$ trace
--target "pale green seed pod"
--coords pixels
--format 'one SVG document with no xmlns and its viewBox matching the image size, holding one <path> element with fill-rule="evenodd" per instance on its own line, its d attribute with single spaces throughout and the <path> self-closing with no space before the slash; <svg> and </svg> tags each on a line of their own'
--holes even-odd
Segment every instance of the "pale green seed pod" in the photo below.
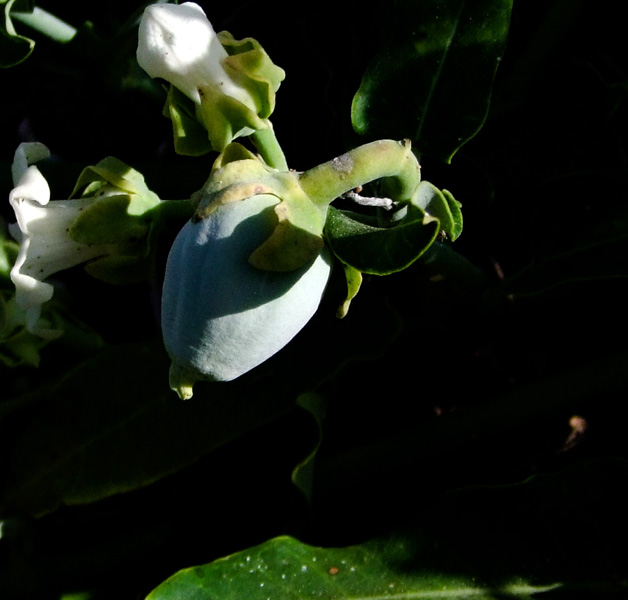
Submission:
<svg viewBox="0 0 628 600">
<path fill-rule="evenodd" d="M 325 247 L 311 262 L 296 270 L 285 272 L 266 271 L 253 267 L 248 258 L 272 233 L 277 223 L 274 207 L 279 201 L 276 196 L 264 194 L 223 205 L 198 222 L 190 221 L 182 228 L 170 251 L 164 281 L 162 303 L 162 327 L 165 346 L 172 360 L 171 387 L 183 398 L 191 397 L 193 384 L 198 380 L 230 381 L 249 371 L 282 349 L 305 325 L 317 310 L 330 273 L 331 256 Z"/>
</svg>

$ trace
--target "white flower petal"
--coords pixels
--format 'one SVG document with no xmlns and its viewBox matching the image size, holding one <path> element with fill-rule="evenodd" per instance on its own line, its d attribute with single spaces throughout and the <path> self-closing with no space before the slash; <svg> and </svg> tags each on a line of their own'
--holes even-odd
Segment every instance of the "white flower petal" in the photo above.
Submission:
<svg viewBox="0 0 628 600">
<path fill-rule="evenodd" d="M 44 205 L 48 203 L 50 199 L 50 189 L 47 181 L 36 166 L 29 166 L 22 174 L 16 185 L 9 195 L 9 201 L 15 210 L 16 203 L 22 200 L 27 200 L 36 202 L 40 205 Z"/>
<path fill-rule="evenodd" d="M 46 180 L 37 167 L 29 163 L 48 157 L 50 152 L 42 143 L 20 144 L 15 154 L 12 170 L 15 186 L 8 196 L 14 211 L 17 223 L 9 225 L 9 232 L 20 244 L 18 256 L 11 270 L 10 276 L 16 290 L 15 299 L 17 304 L 24 313 L 28 331 L 46 339 L 53 339 L 63 333 L 50 328 L 50 324 L 40 318 L 42 305 L 53 297 L 54 287 L 44 280 L 55 272 L 66 269 L 111 251 L 110 246 L 89 246 L 72 241 L 67 232 L 81 211 L 96 200 L 92 198 L 50 202 L 50 189 Z"/>
<path fill-rule="evenodd" d="M 20 144 L 16 150 L 12 166 L 12 171 L 13 185 L 17 186 L 25 171 L 28 169 L 29 165 L 49 157 L 50 153 L 49 149 L 43 144 L 39 142 L 26 142 Z"/>
<path fill-rule="evenodd" d="M 18 301 L 23 308 L 48 300 L 52 295 L 52 286 L 42 282 L 52 274 L 113 251 L 108 245 L 90 246 L 73 241 L 68 234 L 69 228 L 83 210 L 98 199 L 86 198 L 65 201 L 53 201 L 44 207 L 31 200 L 19 200 L 14 203 L 14 208 L 22 236 L 22 241 L 17 259 L 11 273 L 11 278 L 16 286 Z"/>
<path fill-rule="evenodd" d="M 137 54 L 138 63 L 151 77 L 164 79 L 173 85 L 196 103 L 200 103 L 199 87 L 211 83 L 221 86 L 222 92 L 248 105 L 252 102 L 248 92 L 232 81 L 222 66 L 222 62 L 228 55 L 220 43 L 212 26 L 201 7 L 192 2 L 186 2 L 180 5 L 166 4 L 154 4 L 147 7 L 140 21 Z"/>
</svg>

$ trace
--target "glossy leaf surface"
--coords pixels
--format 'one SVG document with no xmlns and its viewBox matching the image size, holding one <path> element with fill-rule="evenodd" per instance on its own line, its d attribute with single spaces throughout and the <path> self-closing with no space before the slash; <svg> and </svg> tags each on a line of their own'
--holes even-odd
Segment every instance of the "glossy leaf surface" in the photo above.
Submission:
<svg viewBox="0 0 628 600">
<path fill-rule="evenodd" d="M 253 600 L 265 600 L 276 597 L 286 600 L 299 600 L 310 597 L 324 597 L 339 600 L 379 600 L 385 598 L 404 600 L 424 598 L 442 599 L 453 598 L 462 600 L 470 597 L 486 600 L 496 598 L 492 590 L 463 577 L 410 570 L 408 562 L 412 560 L 413 551 L 410 542 L 404 539 L 388 540 L 384 543 L 371 543 L 353 547 L 327 549 L 309 546 L 289 537 L 280 537 L 247 551 L 235 554 L 205 566 L 185 570 L 168 580 L 148 596 L 147 600 L 202 599 L 247 597 Z M 516 583 L 500 591 L 507 597 L 529 598 L 536 592 L 547 591 L 555 586 L 536 587 L 522 583 Z"/>
<path fill-rule="evenodd" d="M 404 531 L 347 547 L 318 547 L 284 536 L 206 564 L 179 571 L 150 593 L 147 600 L 235 598 L 296 600 L 313 597 L 371 600 L 387 598 L 401 600 L 478 598 L 483 600 L 580 597 L 577 593 L 625 592 L 625 583 L 613 581 L 616 570 L 621 568 L 625 550 L 614 556 L 607 550 L 620 546 L 626 523 L 615 530 L 614 520 L 621 511 L 626 495 L 619 480 L 628 473 L 626 460 L 601 459 L 582 463 L 553 474 L 538 475 L 521 484 L 496 486 L 472 486 L 435 498 L 435 509 L 447 514 L 447 520 L 418 518 L 414 524 L 405 524 Z M 586 541 L 590 535 L 608 543 L 591 545 Z M 613 500 L 608 503 L 600 500 L 600 492 L 609 493 Z"/>
</svg>

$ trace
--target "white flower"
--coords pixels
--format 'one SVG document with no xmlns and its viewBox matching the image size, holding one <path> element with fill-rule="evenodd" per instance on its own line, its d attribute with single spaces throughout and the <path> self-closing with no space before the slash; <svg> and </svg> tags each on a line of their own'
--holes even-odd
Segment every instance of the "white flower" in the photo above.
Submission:
<svg viewBox="0 0 628 600">
<path fill-rule="evenodd" d="M 227 32 L 216 33 L 200 7 L 191 1 L 179 5 L 163 3 L 152 4 L 145 9 L 139 26 L 137 56 L 138 63 L 151 77 L 163 79 L 171 84 L 168 94 L 166 113 L 173 122 L 173 131 L 176 151 L 181 154 L 200 155 L 212 150 L 220 152 L 234 139 L 271 128 L 268 120 L 274 109 L 276 93 L 286 73 L 274 64 L 258 42 L 251 38 L 236 40 Z M 202 132 L 203 128 L 207 133 L 207 139 Z"/>
<path fill-rule="evenodd" d="M 210 84 L 220 85 L 222 93 L 235 99 L 252 109 L 256 108 L 250 93 L 232 80 L 225 70 L 223 64 L 228 55 L 201 7 L 192 2 L 186 2 L 180 5 L 166 4 L 154 4 L 147 7 L 140 22 L 137 58 L 139 65 L 153 78 L 161 78 L 169 82 L 197 104 L 201 103 L 200 87 Z"/>
<path fill-rule="evenodd" d="M 36 166 L 31 163 L 48 157 L 50 153 L 42 143 L 22 143 L 16 151 L 12 168 L 14 188 L 10 193 L 9 199 L 18 222 L 9 226 L 10 233 L 20 244 L 19 253 L 11 271 L 11 277 L 16 289 L 16 302 L 26 315 L 27 330 L 45 339 L 52 339 L 59 336 L 62 332 L 50 329 L 40 318 L 42 304 L 50 300 L 54 290 L 53 285 L 44 281 L 53 273 L 76 265 L 106 253 L 109 248 L 104 246 L 89 246 L 75 242 L 69 237 L 68 230 L 80 212 L 96 200 L 92 198 L 50 202 L 50 191 L 47 181 Z"/>
</svg>

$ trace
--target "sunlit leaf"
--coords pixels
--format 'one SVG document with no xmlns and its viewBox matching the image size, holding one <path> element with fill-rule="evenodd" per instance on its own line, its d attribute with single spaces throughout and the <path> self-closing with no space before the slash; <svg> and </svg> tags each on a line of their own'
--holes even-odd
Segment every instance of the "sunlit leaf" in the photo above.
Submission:
<svg viewBox="0 0 628 600">
<path fill-rule="evenodd" d="M 582 462 L 554 473 L 540 474 L 516 485 L 472 486 L 437 496 L 432 507 L 437 513 L 415 515 L 414 521 L 404 523 L 404 531 L 382 536 L 361 544 L 344 547 L 318 547 L 284 536 L 203 565 L 181 570 L 153 590 L 146 600 L 208 600 L 216 598 L 233 598 L 301 600 L 312 597 L 370 600 L 468 599 L 495 600 L 535 598 L 607 597 L 621 597 L 626 590 L 626 582 L 616 576 L 622 569 L 626 554 L 622 540 L 626 533 L 626 522 L 621 516 L 627 495 L 622 482 L 628 472 L 626 460 L 609 458 Z"/>
<path fill-rule="evenodd" d="M 429 214 L 439 219 L 442 229 L 449 237 L 453 242 L 462 234 L 463 223 L 461 205 L 448 190 L 440 190 L 428 181 L 422 181 L 419 185 L 414 201 L 424 210 Z"/>
<path fill-rule="evenodd" d="M 413 541 L 402 538 L 371 542 L 363 545 L 344 548 L 324 548 L 309 546 L 289 537 L 279 537 L 253 548 L 218 560 L 210 564 L 181 571 L 162 584 L 148 596 L 146 600 L 175 600 L 229 598 L 300 600 L 304 598 L 332 598 L 336 600 L 381 600 L 386 598 L 398 600 L 439 599 L 465 599 L 492 600 L 499 598 L 529 598 L 536 594 L 555 589 L 556 585 L 534 586 L 520 581 L 505 585 L 499 589 L 493 589 L 468 577 L 420 568 Z"/>
<path fill-rule="evenodd" d="M 362 273 L 357 269 L 345 263 L 341 262 L 345 276 L 347 287 L 347 293 L 343 302 L 339 307 L 337 313 L 337 318 L 344 318 L 348 313 L 351 302 L 359 292 L 363 278 Z"/>
</svg>

